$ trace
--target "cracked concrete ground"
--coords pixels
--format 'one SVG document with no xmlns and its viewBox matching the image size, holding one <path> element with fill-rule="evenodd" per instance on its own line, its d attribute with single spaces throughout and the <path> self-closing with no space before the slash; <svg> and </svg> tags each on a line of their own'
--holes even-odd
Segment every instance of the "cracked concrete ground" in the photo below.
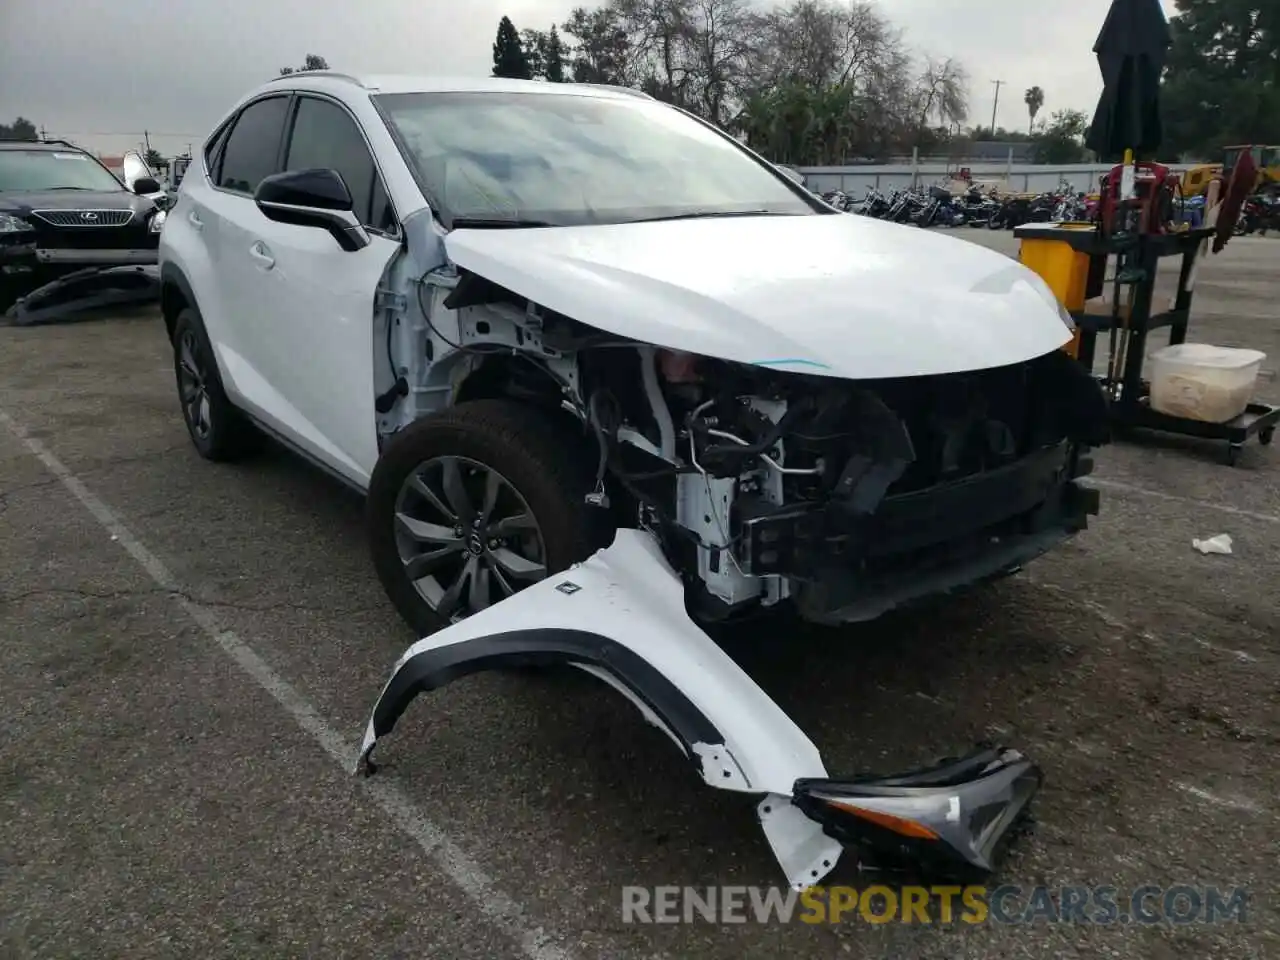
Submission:
<svg viewBox="0 0 1280 960">
<path fill-rule="evenodd" d="M 415 841 L 189 613 L 251 648 L 264 666 L 353 747 L 389 667 L 411 638 L 388 608 L 366 559 L 359 500 L 280 450 L 237 468 L 200 462 L 184 438 L 160 322 L 146 312 L 68 326 L 0 330 L 0 407 L 81 481 L 173 578 L 162 588 L 10 429 L 0 431 L 0 955 L 18 957 L 580 957 L 584 958 L 977 957 L 1259 958 L 1280 955 L 1277 885 L 1280 610 L 1272 590 L 1280 562 L 1280 453 L 1253 445 L 1228 469 L 1217 445 L 1155 436 L 1111 446 L 1098 454 L 1103 514 L 1079 539 L 993 589 L 865 628 L 737 637 L 733 652 L 816 740 L 833 770 L 909 767 L 993 736 L 1023 747 L 1046 768 L 1035 831 L 1020 842 L 1000 879 L 1007 883 L 1248 886 L 1254 895 L 1246 923 L 1212 927 L 981 926 L 956 930 L 897 925 L 624 925 L 619 912 L 622 885 L 776 884 L 778 874 L 746 800 L 701 787 L 657 733 L 588 677 L 491 675 L 469 678 L 419 700 L 380 754 L 387 783 L 474 860 L 482 875 Z M 1192 337 L 1260 347 L 1280 366 L 1280 242 L 1240 240 L 1204 268 Z M 521 906 L 518 926 L 541 933 L 521 946 L 476 904 L 485 882 Z M 1198 555 L 1190 540 L 1225 531 L 1236 539 L 1232 557 Z M 960 234 L 1011 252 L 1007 236 Z M 1261 393 L 1280 402 L 1275 379 L 1266 378 Z M 847 867 L 832 882 L 857 882 Z"/>
</svg>

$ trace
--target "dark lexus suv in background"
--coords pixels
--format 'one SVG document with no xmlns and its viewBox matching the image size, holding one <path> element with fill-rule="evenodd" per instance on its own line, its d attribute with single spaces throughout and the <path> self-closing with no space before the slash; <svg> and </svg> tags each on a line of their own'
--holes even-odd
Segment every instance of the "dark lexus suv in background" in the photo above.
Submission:
<svg viewBox="0 0 1280 960">
<path fill-rule="evenodd" d="M 19 297 L 62 276 L 85 268 L 155 264 L 164 213 L 152 200 L 140 194 L 159 192 L 161 186 L 152 178 L 139 179 L 131 191 L 94 156 L 66 142 L 50 141 L 28 142 L 0 141 L 0 313 Z"/>
</svg>

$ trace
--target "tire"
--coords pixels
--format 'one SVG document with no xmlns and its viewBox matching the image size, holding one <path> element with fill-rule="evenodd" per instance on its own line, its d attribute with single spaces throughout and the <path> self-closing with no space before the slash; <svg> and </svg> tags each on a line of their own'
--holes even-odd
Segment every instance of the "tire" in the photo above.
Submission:
<svg viewBox="0 0 1280 960">
<path fill-rule="evenodd" d="M 213 350 L 199 314 L 193 307 L 181 311 L 175 322 L 172 341 L 175 377 L 183 419 L 195 449 L 205 459 L 216 462 L 232 462 L 253 454 L 261 448 L 262 435 L 230 402 L 224 391 Z M 196 402 L 190 402 L 193 372 L 195 376 Z M 194 369 L 189 368 L 190 361 L 195 361 Z"/>
<path fill-rule="evenodd" d="M 16 285 L 11 284 L 5 276 L 0 275 L 0 324 L 2 324 L 6 313 L 9 309 L 16 301 L 18 297 Z"/>
<path fill-rule="evenodd" d="M 609 544 L 614 529 L 604 510 L 586 505 L 585 497 L 594 487 L 596 461 L 591 444 L 554 420 L 551 412 L 506 400 L 487 399 L 465 402 L 411 424 L 398 433 L 385 448 L 372 474 L 366 502 L 366 523 L 373 563 L 386 594 L 401 617 L 421 637 L 453 623 L 458 614 L 443 615 L 412 581 L 400 550 L 407 534 L 397 519 L 409 480 L 425 468 L 428 474 L 451 459 L 474 486 L 481 470 L 497 474 L 517 500 L 533 519 L 541 548 L 537 552 L 547 577 L 561 572 Z M 461 546 L 472 538 L 459 522 L 454 531 L 464 530 L 447 562 L 463 564 L 471 557 L 488 568 L 490 605 L 503 599 L 502 579 L 517 590 L 523 587 L 494 566 L 488 537 L 477 525 L 472 554 Z M 415 494 L 411 501 L 428 515 L 414 515 L 442 530 L 462 514 L 444 515 Z M 445 593 L 446 573 L 435 579 L 434 569 L 417 580 L 433 579 L 423 589 Z M 479 499 L 472 488 L 472 506 Z"/>
<path fill-rule="evenodd" d="M 989 220 L 986 223 L 987 228 L 991 230 L 998 230 L 1003 228 L 1005 224 L 1005 216 L 1002 214 L 993 214 Z"/>
</svg>

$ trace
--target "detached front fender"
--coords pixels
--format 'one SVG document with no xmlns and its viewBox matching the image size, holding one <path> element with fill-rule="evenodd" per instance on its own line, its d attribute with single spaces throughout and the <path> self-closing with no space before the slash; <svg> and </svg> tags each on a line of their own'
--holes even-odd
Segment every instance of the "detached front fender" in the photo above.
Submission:
<svg viewBox="0 0 1280 960">
<path fill-rule="evenodd" d="M 692 758 L 706 782 L 721 788 L 749 792 L 789 792 L 797 778 L 826 776 L 818 749 L 757 684 L 689 618 L 685 611 L 683 583 L 667 564 L 652 536 L 641 531 L 621 530 L 612 545 L 562 575 L 551 577 L 412 645 L 398 661 L 372 712 L 360 757 L 363 765 L 378 739 L 388 734 L 411 701 L 420 693 L 437 688 L 461 676 L 502 665 L 567 663 L 592 673 L 617 688 Z"/>
<path fill-rule="evenodd" d="M 815 745 L 771 698 L 686 615 L 683 582 L 667 564 L 654 538 L 640 530 L 621 530 L 612 545 L 561 575 L 553 576 L 412 645 L 397 662 L 371 713 L 356 766 L 356 773 L 373 774 L 372 753 L 418 695 L 475 672 L 504 665 L 568 664 L 596 675 L 623 694 L 679 747 L 708 786 L 763 795 L 757 811 L 768 842 L 792 885 L 801 888 L 816 883 L 836 865 L 844 840 L 855 840 L 860 828 L 938 841 L 953 858 L 985 869 L 987 846 L 945 841 L 948 832 L 914 822 L 936 818 L 962 833 L 970 816 L 960 816 L 965 777 L 931 778 L 923 782 L 885 781 L 892 790 L 869 790 L 870 781 L 831 780 Z M 999 797 L 983 790 L 981 824 L 990 824 L 991 803 L 1018 812 L 1028 795 L 1016 756 L 964 767 L 966 777 L 984 779 L 1001 769 Z M 903 833 L 900 825 L 910 819 L 914 832 Z"/>
</svg>

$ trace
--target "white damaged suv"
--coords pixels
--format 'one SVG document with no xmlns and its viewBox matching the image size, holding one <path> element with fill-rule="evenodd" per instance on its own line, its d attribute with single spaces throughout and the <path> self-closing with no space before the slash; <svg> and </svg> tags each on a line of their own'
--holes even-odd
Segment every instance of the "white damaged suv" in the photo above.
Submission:
<svg viewBox="0 0 1280 960">
<path fill-rule="evenodd" d="M 568 663 L 594 672 L 636 702 L 716 786 L 761 794 L 764 829 L 793 883 L 811 882 L 834 863 L 839 838 L 869 824 L 895 844 L 930 833 L 960 864 L 983 865 L 998 835 L 988 801 L 959 816 L 946 797 L 922 805 L 912 791 L 968 789 L 1001 778 L 1005 812 L 1021 807 L 1035 777 L 1026 761 L 1000 753 L 941 780 L 883 786 L 868 807 L 851 781 L 829 781 L 814 745 L 710 639 L 703 627 L 774 607 L 827 625 L 867 620 L 895 606 L 1008 573 L 1086 526 L 1098 495 L 1077 482 L 1091 467 L 1083 452 L 1106 441 L 1105 401 L 1093 380 L 1065 351 L 1072 324 L 1038 276 L 1007 257 L 952 237 L 839 213 L 723 132 L 684 112 L 627 89 L 537 82 L 352 76 L 318 71 L 278 78 L 245 97 L 216 129 L 184 178 L 160 240 L 163 302 L 183 416 L 197 450 L 210 460 L 240 459 L 268 434 L 365 494 L 373 563 L 394 606 L 423 638 L 402 658 L 373 713 L 362 759 L 417 693 L 471 670 L 507 663 Z M 895 807 L 893 789 L 911 795 L 911 813 Z M 893 832 L 894 817 L 921 829 Z"/>
</svg>

